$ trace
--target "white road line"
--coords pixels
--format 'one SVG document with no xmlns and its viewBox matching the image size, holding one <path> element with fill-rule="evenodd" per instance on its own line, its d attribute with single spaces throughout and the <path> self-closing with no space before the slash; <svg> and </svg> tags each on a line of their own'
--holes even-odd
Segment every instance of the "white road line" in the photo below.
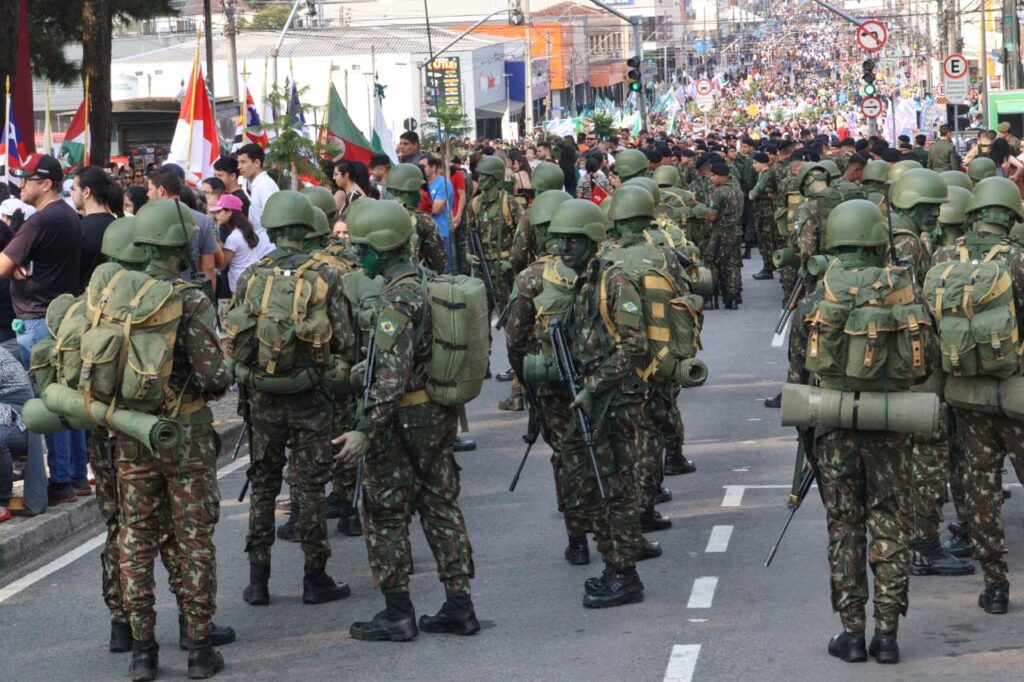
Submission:
<svg viewBox="0 0 1024 682">
<path fill-rule="evenodd" d="M 746 489 L 790 489 L 792 485 L 726 485 L 722 487 L 726 490 L 721 504 L 722 507 L 737 507 L 741 506 L 744 493 Z"/>
<path fill-rule="evenodd" d="M 674 645 L 664 677 L 664 682 L 690 682 L 693 678 L 700 651 L 702 645 Z"/>
<path fill-rule="evenodd" d="M 106 533 L 104 532 L 86 541 L 81 545 L 55 560 L 0 589 L 0 604 L 37 582 L 69 565 L 102 545 L 105 541 Z M 244 457 L 228 464 L 221 468 L 216 475 L 218 480 L 236 471 L 249 463 L 249 457 Z"/>
<path fill-rule="evenodd" d="M 719 577 L 701 577 L 694 580 L 688 603 L 686 608 L 711 608 Z"/>
<path fill-rule="evenodd" d="M 733 529 L 733 525 L 719 525 L 713 527 L 705 551 L 707 553 L 722 553 L 727 551 Z"/>
</svg>

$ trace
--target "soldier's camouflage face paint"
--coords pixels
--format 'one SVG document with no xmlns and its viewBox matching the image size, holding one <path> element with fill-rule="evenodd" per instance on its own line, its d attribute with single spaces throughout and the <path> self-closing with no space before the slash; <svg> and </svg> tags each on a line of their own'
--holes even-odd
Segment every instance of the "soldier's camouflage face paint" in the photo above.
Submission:
<svg viewBox="0 0 1024 682">
<path fill-rule="evenodd" d="M 922 231 L 932 232 L 937 225 L 940 208 L 939 204 L 922 204 L 915 207 L 915 218 L 921 227 Z"/>
<path fill-rule="evenodd" d="M 561 238 L 557 244 L 557 251 L 564 263 L 578 273 L 582 273 L 596 252 L 596 244 L 584 235 L 569 235 Z"/>
<path fill-rule="evenodd" d="M 367 276 L 371 279 L 383 273 L 386 266 L 386 258 L 378 252 L 365 244 L 359 244 L 357 250 L 361 264 Z"/>
</svg>

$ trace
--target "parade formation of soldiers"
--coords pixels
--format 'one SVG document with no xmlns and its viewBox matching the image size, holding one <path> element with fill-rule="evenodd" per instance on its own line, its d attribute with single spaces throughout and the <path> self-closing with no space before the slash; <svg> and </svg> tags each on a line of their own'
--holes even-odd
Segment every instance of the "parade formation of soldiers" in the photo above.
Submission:
<svg viewBox="0 0 1024 682">
<path fill-rule="evenodd" d="M 112 522 L 103 555 L 103 595 L 111 616 L 110 651 L 131 651 L 130 679 L 153 680 L 158 674 L 153 567 L 159 553 L 177 599 L 190 679 L 210 677 L 225 667 L 217 647 L 235 641 L 233 629 L 213 622 L 216 606 L 217 442 L 208 405 L 237 383 L 251 459 L 246 478 L 249 499 L 247 604 L 273 607 L 272 547 L 276 538 L 300 543 L 304 557 L 303 602 L 314 605 L 349 597 L 351 589 L 327 573 L 330 516 L 347 535 L 365 534 L 368 561 L 385 608 L 349 628 L 354 639 L 405 641 L 421 632 L 472 635 L 481 630 L 472 599 L 473 551 L 459 502 L 460 484 L 453 448 L 468 403 L 492 371 L 513 380 L 500 409 L 529 412 L 529 431 L 550 446 L 555 498 L 565 522 L 567 563 L 590 564 L 590 533 L 604 566 L 579 589 L 583 608 L 616 607 L 645 600 L 639 562 L 659 558 L 663 548 L 644 536 L 672 526 L 655 508 L 672 498 L 663 479 L 697 470 L 685 456 L 680 394 L 709 378 L 698 356 L 706 310 L 736 311 L 743 305 L 742 259 L 760 258 L 759 287 L 780 279 L 790 364 L 781 396 L 769 401 L 798 432 L 804 479 L 819 483 L 827 515 L 831 602 L 843 625 L 826 650 L 845 661 L 899 662 L 898 622 L 907 612 L 909 575 L 965 575 L 982 566 L 979 606 L 992 615 L 1007 613 L 1009 590 L 1001 514 L 1004 457 L 1024 480 L 1024 390 L 1020 367 L 1024 296 L 1024 211 L 1019 190 L 982 157 L 939 173 L 908 154 L 894 159 L 883 140 L 710 134 L 701 139 L 650 138 L 613 156 L 594 148 L 614 188 L 605 200 L 576 198 L 561 166 L 543 160 L 532 170 L 533 192 L 515 193 L 504 158 L 477 150 L 462 221 L 447 243 L 421 205 L 424 169 L 408 162 L 391 167 L 382 183 L 393 199 L 362 199 L 348 206 L 341 231 L 333 194 L 320 187 L 275 192 L 260 216 L 275 249 L 243 272 L 222 319 L 202 289 L 178 276 L 189 268 L 195 220 L 175 199 L 153 200 L 105 232 L 105 257 L 81 302 L 54 325 L 53 384 L 83 393 L 86 411 L 96 415 L 95 376 L 113 376 L 118 387 L 89 439 L 100 505 Z M 437 611 L 417 619 L 410 590 L 410 522 L 418 514 L 447 598 Z M 173 447 L 140 441 L 109 426 L 115 408 L 147 412 L 137 398 L 155 383 L 162 393 L 147 413 L 181 424 L 181 439 Z M 132 311 L 162 282 L 167 297 L 153 307 L 171 349 L 154 361 L 146 322 L 104 311 L 115 278 L 136 294 Z M 107 359 L 94 346 L 103 315 L 124 327 L 124 338 Z M 81 376 L 69 374 L 64 327 L 79 326 Z M 959 518 L 946 541 L 938 534 L 948 485 Z M 284 482 L 290 491 L 290 519 L 275 531 L 275 510 Z M 490 344 L 504 341 L 510 368 L 489 366 Z M 869 598 L 873 602 L 874 636 L 866 641 Z M 898 404 L 911 418 L 889 419 Z"/>
</svg>

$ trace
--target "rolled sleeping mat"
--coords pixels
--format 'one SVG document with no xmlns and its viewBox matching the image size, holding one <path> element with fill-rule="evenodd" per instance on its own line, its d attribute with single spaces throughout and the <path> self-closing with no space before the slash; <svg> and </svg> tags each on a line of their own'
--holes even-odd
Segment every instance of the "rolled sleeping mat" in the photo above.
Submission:
<svg viewBox="0 0 1024 682">
<path fill-rule="evenodd" d="M 555 382 L 559 381 L 558 371 L 552 362 L 547 358 L 540 354 L 528 354 L 523 359 L 523 381 L 531 385 L 535 385 L 548 382 Z"/>
<path fill-rule="evenodd" d="M 700 360 L 695 358 L 691 358 L 678 363 L 673 374 L 677 384 L 684 388 L 698 387 L 703 385 L 706 381 L 708 377 L 708 370 L 705 364 Z"/>
<path fill-rule="evenodd" d="M 49 411 L 64 416 L 74 423 L 87 424 L 92 428 L 98 425 L 123 433 L 139 441 L 152 451 L 158 449 L 172 449 L 178 447 L 184 439 L 184 429 L 179 422 L 169 419 L 130 410 L 115 409 L 108 421 L 107 416 L 109 406 L 95 400 L 86 411 L 84 395 L 78 391 L 54 383 L 44 390 L 42 401 Z"/>
<path fill-rule="evenodd" d="M 47 409 L 42 399 L 34 398 L 25 403 L 22 410 L 22 419 L 26 427 L 30 432 L 43 435 L 70 430 L 91 430 L 95 425 L 88 421 L 81 421 L 64 417 Z"/>
<path fill-rule="evenodd" d="M 803 428 L 838 428 L 858 430 L 929 434 L 939 427 L 940 401 L 936 394 L 908 392 L 891 393 L 873 392 L 848 392 L 796 384 L 785 384 L 782 393 L 782 425 Z"/>
<path fill-rule="evenodd" d="M 773 264 L 776 268 L 791 267 L 798 267 L 800 264 L 800 260 L 794 248 L 790 247 L 785 247 L 772 252 L 772 258 Z"/>
<path fill-rule="evenodd" d="M 710 269 L 704 266 L 699 266 L 697 270 L 697 276 L 692 285 L 693 293 L 702 296 L 710 296 L 714 289 L 714 283 L 712 274 Z"/>
<path fill-rule="evenodd" d="M 258 391 L 278 395 L 290 395 L 307 391 L 316 386 L 317 380 L 310 370 L 304 369 L 287 376 L 274 376 L 254 375 L 248 367 L 238 362 L 233 370 L 236 381 L 239 385 L 250 385 Z"/>
<path fill-rule="evenodd" d="M 952 407 L 994 414 L 1000 414 L 1016 421 L 1024 421 L 1024 376 L 1015 376 L 1000 380 L 990 377 L 957 377 L 951 376 L 946 379 L 945 390 L 945 401 Z"/>
</svg>

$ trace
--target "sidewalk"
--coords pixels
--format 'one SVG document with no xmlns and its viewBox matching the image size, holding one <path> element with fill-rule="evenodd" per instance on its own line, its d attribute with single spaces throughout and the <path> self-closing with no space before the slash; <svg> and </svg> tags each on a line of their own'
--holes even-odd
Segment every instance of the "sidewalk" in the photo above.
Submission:
<svg viewBox="0 0 1024 682">
<path fill-rule="evenodd" d="M 95 496 L 79 497 L 77 502 L 50 507 L 47 512 L 33 517 L 16 516 L 0 525 L 0 580 L 6 574 L 41 555 L 50 548 L 84 531 L 98 532 L 104 522 L 101 517 Z M 214 426 L 221 439 L 222 448 L 218 463 L 218 468 L 229 459 L 242 427 L 242 422 L 237 413 L 237 393 L 231 392 L 222 400 L 211 404 L 214 414 Z M 243 456 L 247 454 L 247 446 L 243 446 Z M 20 486 L 20 481 L 16 486 L 16 495 Z"/>
</svg>

